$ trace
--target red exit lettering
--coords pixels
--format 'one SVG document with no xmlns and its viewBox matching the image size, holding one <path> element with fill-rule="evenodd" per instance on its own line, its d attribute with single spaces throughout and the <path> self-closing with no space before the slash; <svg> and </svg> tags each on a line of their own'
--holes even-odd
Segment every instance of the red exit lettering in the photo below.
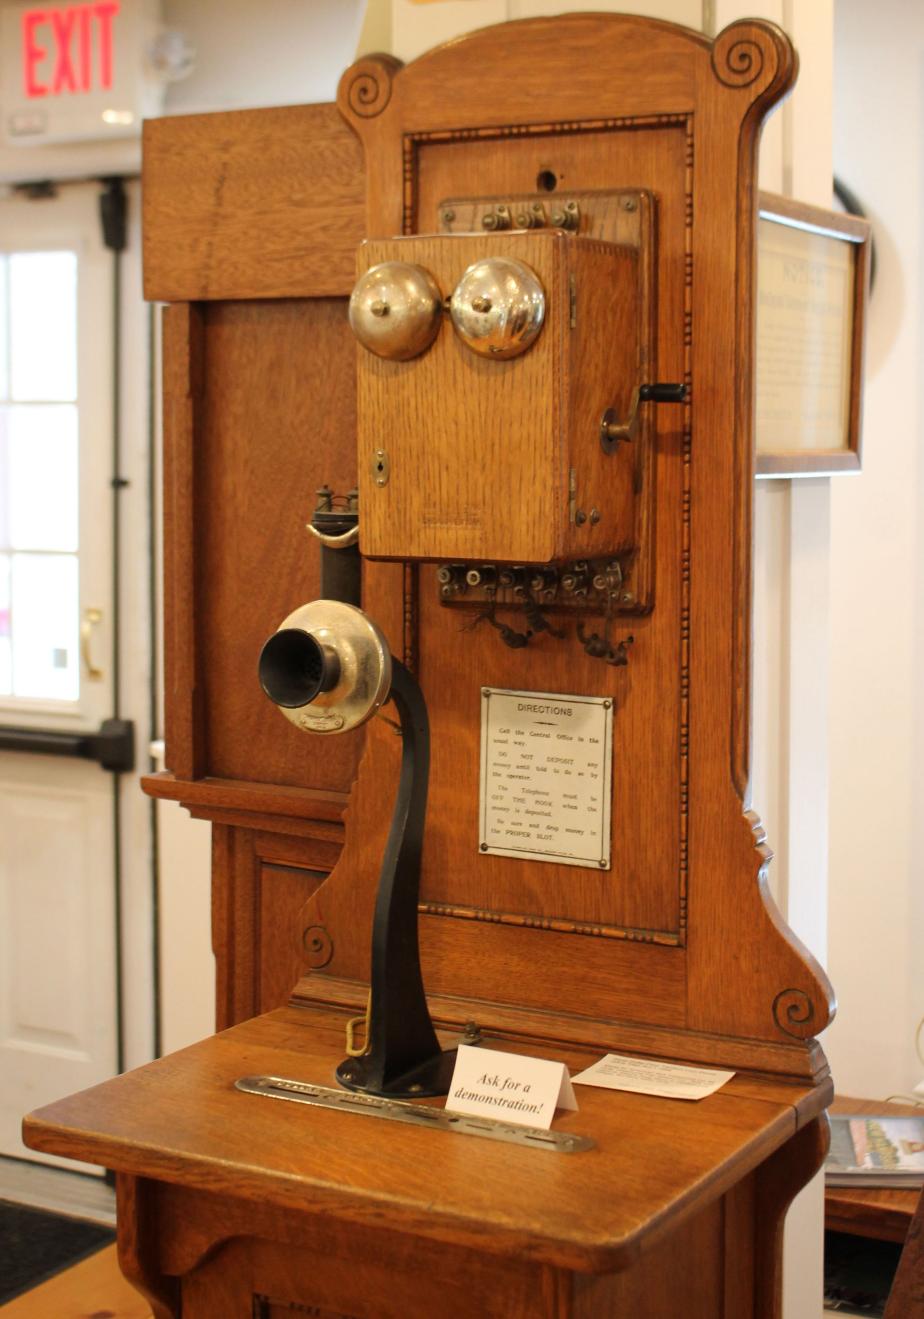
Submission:
<svg viewBox="0 0 924 1319">
<path fill-rule="evenodd" d="M 22 17 L 24 91 L 29 99 L 94 90 L 93 74 L 94 52 L 97 76 L 94 89 L 105 90 L 111 89 L 113 78 L 113 21 L 120 8 L 119 0 L 98 0 L 94 3 L 72 5 L 62 8 L 27 10 Z M 40 81 L 40 66 L 50 59 L 45 81 Z"/>
</svg>

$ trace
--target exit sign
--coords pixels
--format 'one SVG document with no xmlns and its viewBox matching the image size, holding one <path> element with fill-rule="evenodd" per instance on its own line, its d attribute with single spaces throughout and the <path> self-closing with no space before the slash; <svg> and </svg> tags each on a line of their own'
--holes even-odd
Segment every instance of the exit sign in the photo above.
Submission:
<svg viewBox="0 0 924 1319">
<path fill-rule="evenodd" d="M 156 0 L 87 0 L 64 4 L 16 3 L 0 7 L 0 108 L 3 137 L 8 145 L 75 142 L 139 135 L 142 118 L 161 110 L 162 86 L 148 68 L 146 50 L 157 31 L 160 5 Z"/>
<path fill-rule="evenodd" d="M 119 0 L 102 0 L 94 4 L 69 5 L 63 8 L 26 9 L 21 16 L 23 91 L 28 100 L 98 90 L 111 91 L 113 83 L 113 23 L 120 10 Z"/>
</svg>

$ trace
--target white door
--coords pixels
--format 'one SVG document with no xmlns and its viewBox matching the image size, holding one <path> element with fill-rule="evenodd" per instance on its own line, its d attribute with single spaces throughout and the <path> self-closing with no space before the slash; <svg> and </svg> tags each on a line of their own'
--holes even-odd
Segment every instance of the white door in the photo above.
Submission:
<svg viewBox="0 0 924 1319">
<path fill-rule="evenodd" d="M 92 734 L 113 711 L 112 634 L 112 334 L 113 256 L 103 245 L 99 216 L 99 184 L 62 185 L 55 197 L 36 200 L 17 193 L 0 201 L 0 726 L 0 745 L 35 743 L 40 733 Z M 23 1112 L 113 1075 L 119 1064 L 114 806 L 117 779 L 91 760 L 19 750 L 0 750 L 0 1154 L 34 1158 L 21 1144 L 19 1128 Z"/>
</svg>

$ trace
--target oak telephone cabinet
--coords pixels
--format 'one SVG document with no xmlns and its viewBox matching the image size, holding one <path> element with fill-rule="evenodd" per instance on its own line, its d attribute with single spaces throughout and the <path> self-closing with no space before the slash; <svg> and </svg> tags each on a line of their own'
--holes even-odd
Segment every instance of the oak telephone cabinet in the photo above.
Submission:
<svg viewBox="0 0 924 1319">
<path fill-rule="evenodd" d="M 144 784 L 213 823 L 213 921 L 221 1034 L 27 1118 L 29 1144 L 117 1169 L 120 1264 L 162 1317 L 313 1314 L 331 1319 L 425 1316 L 777 1316 L 784 1210 L 823 1160 L 831 1079 L 817 1041 L 834 1007 L 824 974 L 786 928 L 767 893 L 765 836 L 748 806 L 757 139 L 764 116 L 793 84 L 797 60 L 785 34 L 761 20 L 733 24 L 715 38 L 633 15 L 589 14 L 512 23 L 470 34 L 403 67 L 389 56 L 363 58 L 342 76 L 337 104 L 166 119 L 145 126 L 146 295 L 163 302 L 167 771 Z M 480 1139 L 440 1116 L 458 1041 L 583 1066 L 609 1052 L 732 1070 L 735 1078 L 698 1103 L 586 1087 L 542 1138 Z"/>
</svg>

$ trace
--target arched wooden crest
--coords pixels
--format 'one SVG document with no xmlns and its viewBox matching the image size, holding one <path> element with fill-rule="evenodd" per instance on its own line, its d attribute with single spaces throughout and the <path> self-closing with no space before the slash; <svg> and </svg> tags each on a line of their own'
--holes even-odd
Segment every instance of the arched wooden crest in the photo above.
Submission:
<svg viewBox="0 0 924 1319">
<path fill-rule="evenodd" d="M 814 1037 L 829 1023 L 834 999 L 823 973 L 782 922 L 765 887 L 768 853 L 758 819 L 746 809 L 749 756 L 756 152 L 764 114 L 793 86 L 797 62 L 787 36 L 768 22 L 737 22 L 711 42 L 698 33 L 630 15 L 593 14 L 526 21 L 478 31 L 404 66 L 388 56 L 363 58 L 343 75 L 337 104 L 365 149 L 367 237 L 436 233 L 445 224 L 446 200 L 531 196 L 552 180 L 550 199 L 639 188 L 656 197 L 657 375 L 689 386 L 684 407 L 660 410 L 652 427 L 654 498 L 654 596 L 650 611 L 614 620 L 614 638 L 634 637 L 629 665 L 617 669 L 583 653 L 570 622 L 562 639 L 545 634 L 520 651 L 504 648 L 494 630 L 441 603 L 433 564 L 366 563 L 364 605 L 420 679 L 431 715 L 433 754 L 421 901 L 421 934 L 425 982 L 439 1020 L 477 1022 L 520 1033 L 819 1079 L 827 1065 Z M 479 854 L 477 825 L 480 704 L 483 687 L 609 697 L 614 702 L 613 865 L 604 872 Z M 371 729 L 347 816 L 347 840 L 337 867 L 306 906 L 301 924 L 313 931 L 316 970 L 299 987 L 302 1000 L 352 1003 L 364 997 L 372 906 L 397 760 L 395 732 L 379 721 Z M 477 435 L 462 437 L 479 462 Z M 533 474 L 523 460 L 524 499 Z"/>
</svg>

